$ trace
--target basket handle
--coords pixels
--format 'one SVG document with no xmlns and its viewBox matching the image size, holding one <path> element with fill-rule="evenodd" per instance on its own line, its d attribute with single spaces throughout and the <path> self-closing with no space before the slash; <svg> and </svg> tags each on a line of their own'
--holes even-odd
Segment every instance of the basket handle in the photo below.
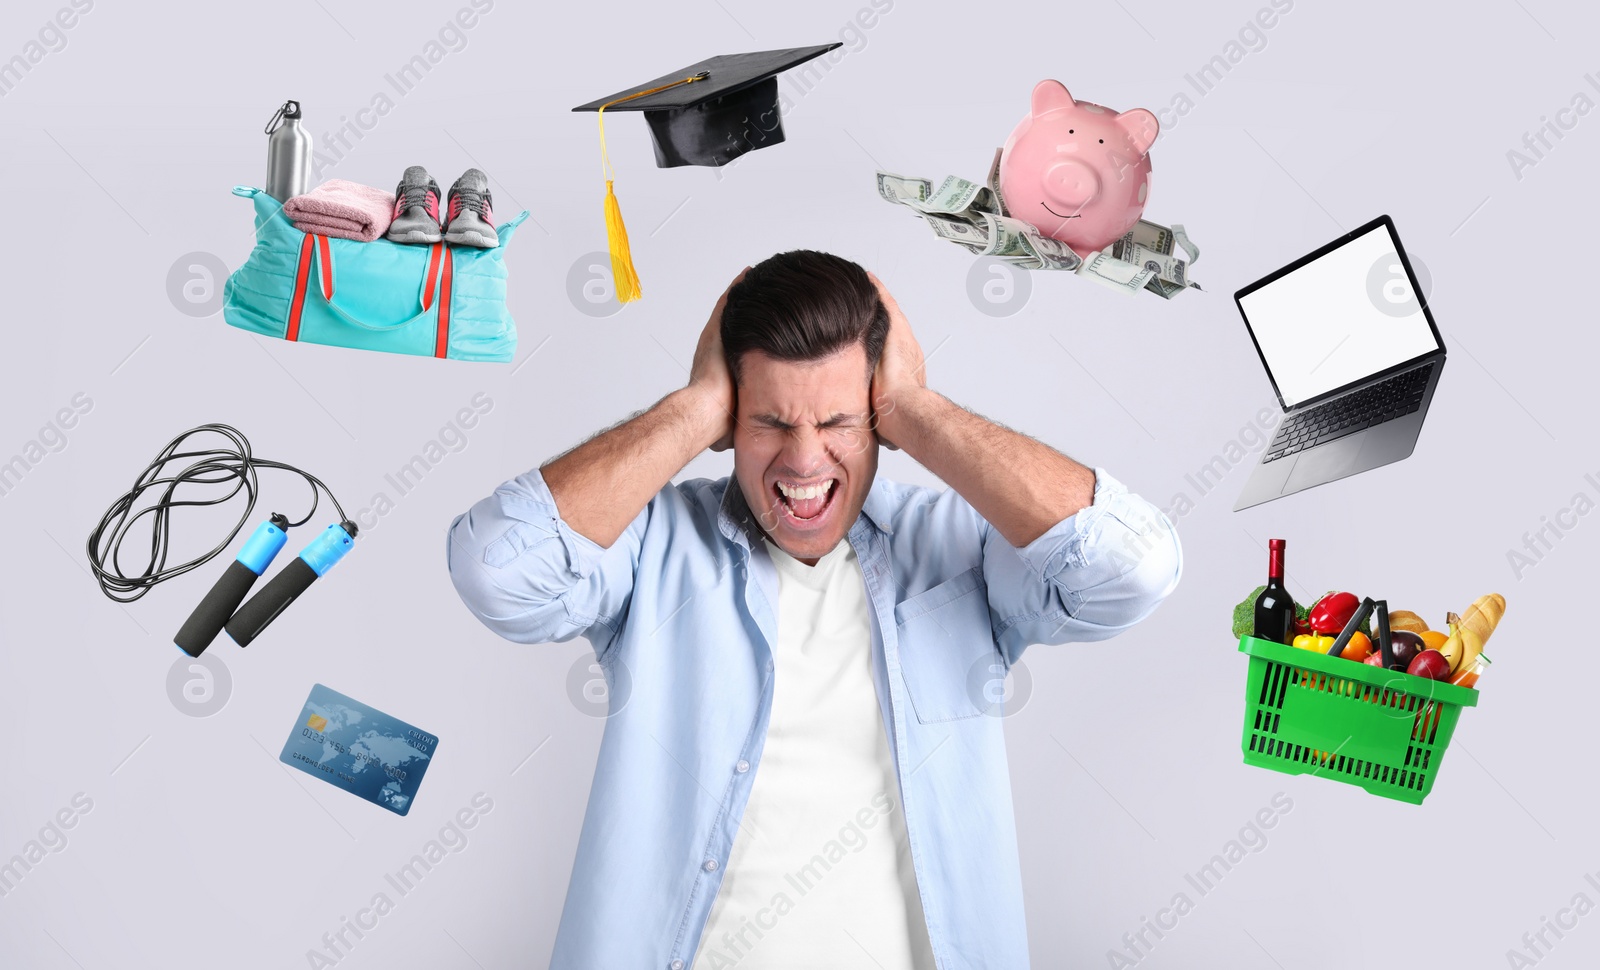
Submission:
<svg viewBox="0 0 1600 970">
<path fill-rule="evenodd" d="M 1395 663 L 1392 646 L 1392 638 L 1387 604 L 1386 600 L 1377 600 L 1376 604 L 1377 616 L 1377 631 L 1379 635 L 1379 648 L 1381 653 L 1382 665 L 1384 669 L 1392 669 Z"/>
<path fill-rule="evenodd" d="M 1329 656 L 1340 656 L 1350 640 L 1365 622 L 1376 604 L 1372 598 L 1366 597 L 1362 601 L 1358 608 L 1352 615 L 1350 619 L 1331 645 L 1327 652 Z"/>
</svg>

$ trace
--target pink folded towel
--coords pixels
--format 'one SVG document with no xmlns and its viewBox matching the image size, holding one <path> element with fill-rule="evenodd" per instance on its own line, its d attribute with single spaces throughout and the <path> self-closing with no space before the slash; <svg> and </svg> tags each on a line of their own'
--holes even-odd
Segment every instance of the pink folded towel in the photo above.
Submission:
<svg viewBox="0 0 1600 970">
<path fill-rule="evenodd" d="M 305 194 L 290 199 L 283 206 L 284 215 L 302 232 L 367 242 L 373 241 L 385 235 L 392 219 L 396 198 L 392 193 L 341 179 L 330 179 Z"/>
</svg>

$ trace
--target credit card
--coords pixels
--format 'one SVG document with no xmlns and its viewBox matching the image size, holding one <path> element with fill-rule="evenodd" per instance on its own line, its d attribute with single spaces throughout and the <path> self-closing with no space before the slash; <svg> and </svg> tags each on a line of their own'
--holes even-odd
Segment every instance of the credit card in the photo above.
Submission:
<svg viewBox="0 0 1600 970">
<path fill-rule="evenodd" d="M 279 759 L 284 763 L 403 816 L 408 813 L 438 744 L 438 737 L 317 683 L 312 690 Z"/>
</svg>

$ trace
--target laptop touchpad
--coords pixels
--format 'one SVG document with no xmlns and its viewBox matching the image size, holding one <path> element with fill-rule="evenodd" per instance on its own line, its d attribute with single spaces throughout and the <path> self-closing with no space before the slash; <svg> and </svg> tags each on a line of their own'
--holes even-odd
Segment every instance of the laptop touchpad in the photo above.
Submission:
<svg viewBox="0 0 1600 970">
<path fill-rule="evenodd" d="M 1357 459 L 1365 433 L 1357 433 L 1300 454 L 1295 466 L 1285 483 L 1283 495 L 1348 475 L 1359 467 Z"/>
</svg>

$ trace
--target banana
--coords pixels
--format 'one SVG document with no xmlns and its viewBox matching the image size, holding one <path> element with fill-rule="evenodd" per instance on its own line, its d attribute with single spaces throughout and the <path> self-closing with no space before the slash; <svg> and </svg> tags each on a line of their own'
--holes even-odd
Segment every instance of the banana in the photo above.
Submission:
<svg viewBox="0 0 1600 970">
<path fill-rule="evenodd" d="M 1450 637 L 1440 651 L 1449 659 L 1453 658 L 1452 663 L 1452 674 L 1470 668 L 1483 649 L 1483 641 L 1476 631 L 1467 625 L 1454 612 L 1447 615 Z"/>
<path fill-rule="evenodd" d="M 1501 594 L 1492 593 L 1479 597 L 1466 611 L 1461 620 L 1462 625 L 1476 634 L 1481 644 L 1487 643 L 1504 613 L 1506 606 L 1505 598 Z"/>
<path fill-rule="evenodd" d="M 1438 649 L 1450 665 L 1450 669 L 1453 674 L 1461 669 L 1461 662 L 1465 648 L 1464 640 L 1452 625 L 1451 634 L 1443 645 Z"/>
</svg>

